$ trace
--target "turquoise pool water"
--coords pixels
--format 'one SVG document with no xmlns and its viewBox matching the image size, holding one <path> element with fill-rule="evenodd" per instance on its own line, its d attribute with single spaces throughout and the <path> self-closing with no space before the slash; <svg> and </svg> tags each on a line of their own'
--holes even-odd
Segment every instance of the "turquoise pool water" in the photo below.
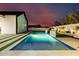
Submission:
<svg viewBox="0 0 79 59">
<path fill-rule="evenodd" d="M 27 36 L 26 37 L 26 38 L 17 45 L 10 50 L 75 50 L 75 49 L 62 42 L 55 38 L 50 36 L 51 35 L 46 34 L 43 32 L 32 32 L 32 34 L 30 34 Z"/>
</svg>

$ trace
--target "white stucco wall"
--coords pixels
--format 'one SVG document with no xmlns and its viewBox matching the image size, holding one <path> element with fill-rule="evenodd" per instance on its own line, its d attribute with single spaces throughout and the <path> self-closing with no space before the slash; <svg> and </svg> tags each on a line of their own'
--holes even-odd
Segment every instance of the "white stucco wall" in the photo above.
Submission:
<svg viewBox="0 0 79 59">
<path fill-rule="evenodd" d="M 4 17 L 0 17 L 0 18 L 1 26 L 0 24 L 1 28 L 1 34 L 16 34 L 16 15 L 5 15 Z"/>
</svg>

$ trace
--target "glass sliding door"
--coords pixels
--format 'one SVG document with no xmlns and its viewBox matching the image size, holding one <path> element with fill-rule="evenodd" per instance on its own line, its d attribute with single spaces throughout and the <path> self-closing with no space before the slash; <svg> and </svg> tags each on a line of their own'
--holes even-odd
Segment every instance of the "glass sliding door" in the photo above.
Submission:
<svg viewBox="0 0 79 59">
<path fill-rule="evenodd" d="M 20 14 L 22 15 L 17 16 L 17 33 L 22 33 L 27 31 L 27 21 L 24 15 L 25 14 Z"/>
</svg>

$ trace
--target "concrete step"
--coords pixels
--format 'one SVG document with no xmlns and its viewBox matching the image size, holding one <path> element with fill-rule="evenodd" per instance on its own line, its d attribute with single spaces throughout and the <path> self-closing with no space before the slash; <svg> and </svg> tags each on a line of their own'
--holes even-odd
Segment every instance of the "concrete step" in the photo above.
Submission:
<svg viewBox="0 0 79 59">
<path fill-rule="evenodd" d="M 8 38 L 1 40 L 0 39 L 0 44 L 7 41 L 12 40 L 10 39 L 15 38 L 19 36 L 20 35 L 21 35 L 20 33 L 19 35 L 15 35 L 11 36 Z"/>
<path fill-rule="evenodd" d="M 7 35 L 0 35 L 0 40 L 2 40 L 8 38 L 12 36 L 15 36 L 13 35 L 9 35 L 11 34 Z"/>
<path fill-rule="evenodd" d="M 1 49 L 10 44 L 16 41 L 21 40 L 22 39 L 19 39 L 23 37 L 27 35 L 26 34 L 23 34 L 11 40 L 4 43 L 0 44 L 0 52 L 1 50 Z"/>
</svg>

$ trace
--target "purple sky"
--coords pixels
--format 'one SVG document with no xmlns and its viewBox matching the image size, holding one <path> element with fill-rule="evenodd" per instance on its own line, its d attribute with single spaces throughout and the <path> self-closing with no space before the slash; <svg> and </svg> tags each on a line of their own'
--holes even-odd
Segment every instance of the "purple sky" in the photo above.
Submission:
<svg viewBox="0 0 79 59">
<path fill-rule="evenodd" d="M 26 13 L 27 18 L 29 22 L 29 24 L 35 24 L 48 25 L 50 26 L 54 24 L 54 21 L 58 20 L 62 22 L 65 20 L 63 18 L 68 14 L 75 10 L 78 10 L 79 6 L 79 4 L 20 4 L 16 3 L 18 4 L 0 4 L 0 11 L 25 11 Z M 63 20 L 60 20 L 61 19 Z"/>
</svg>

